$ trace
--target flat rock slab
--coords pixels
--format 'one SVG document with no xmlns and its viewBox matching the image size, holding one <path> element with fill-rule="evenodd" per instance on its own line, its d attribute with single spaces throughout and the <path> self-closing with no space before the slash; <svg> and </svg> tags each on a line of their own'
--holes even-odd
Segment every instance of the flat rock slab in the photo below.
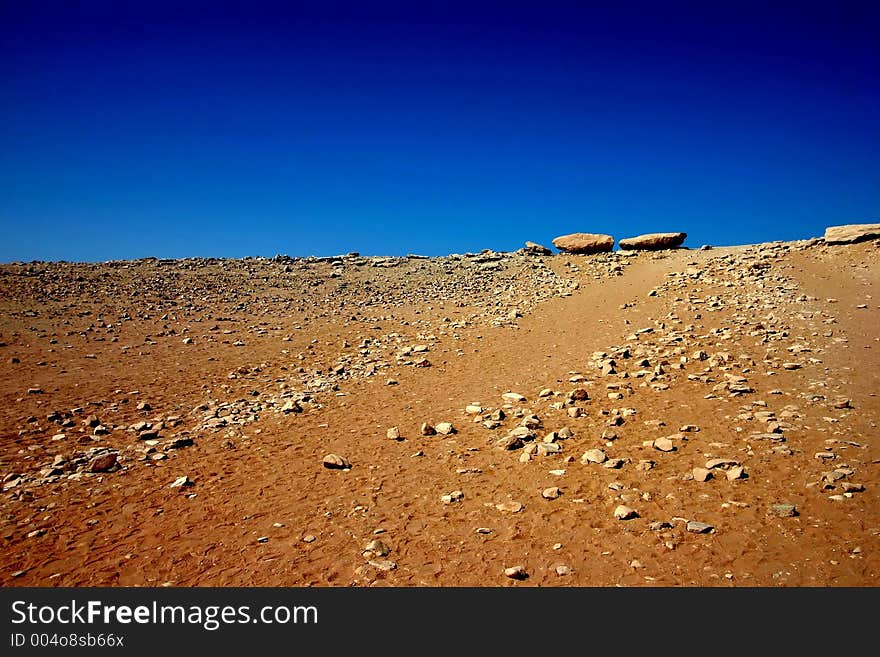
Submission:
<svg viewBox="0 0 880 657">
<path fill-rule="evenodd" d="M 551 255 L 552 253 L 551 249 L 537 243 L 529 241 L 525 241 L 525 246 L 523 250 L 526 254 L 531 255 Z"/>
<path fill-rule="evenodd" d="M 797 510 L 795 506 L 791 504 L 776 504 L 771 507 L 771 511 L 773 515 L 780 517 L 794 517 L 798 515 Z"/>
<path fill-rule="evenodd" d="M 686 526 L 687 531 L 693 533 L 709 533 L 713 531 L 714 527 L 707 523 L 696 521 L 689 521 Z"/>
<path fill-rule="evenodd" d="M 827 227 L 823 236 L 824 240 L 827 244 L 840 244 L 853 243 L 866 240 L 880 238 L 880 223 L 875 223 L 871 224 L 856 224 L 833 226 Z"/>
<path fill-rule="evenodd" d="M 717 458 L 706 461 L 705 468 L 710 470 L 716 468 L 723 468 L 739 466 L 740 462 L 736 460 L 731 459 Z"/>
<path fill-rule="evenodd" d="M 613 249 L 614 241 L 613 236 L 602 234 L 576 233 L 556 237 L 552 242 L 556 248 L 565 253 L 584 254 L 592 254 L 604 252 L 609 252 Z"/>
<path fill-rule="evenodd" d="M 686 238 L 688 234 L 681 232 L 672 232 L 668 233 L 662 233 L 646 234 L 620 240 L 619 245 L 622 250 L 656 250 L 674 248 L 680 246 Z"/>
</svg>

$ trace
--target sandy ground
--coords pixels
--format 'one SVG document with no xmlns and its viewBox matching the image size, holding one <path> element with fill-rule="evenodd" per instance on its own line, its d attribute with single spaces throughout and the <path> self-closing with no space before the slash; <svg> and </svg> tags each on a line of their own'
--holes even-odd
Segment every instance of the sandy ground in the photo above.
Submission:
<svg viewBox="0 0 880 657">
<path fill-rule="evenodd" d="M 834 247 L 813 241 L 594 256 L 471 254 L 449 259 L 367 258 L 120 262 L 99 264 L 37 263 L 0 265 L 0 452 L 3 480 L 0 585 L 17 586 L 875 586 L 880 572 L 880 439 L 880 241 Z M 331 453 L 343 456 L 351 468 L 327 469 L 321 459 Z M 452 434 L 422 435 L 422 425 L 453 424 Z M 518 566 L 524 574 L 512 579 L 504 570 Z"/>
</svg>

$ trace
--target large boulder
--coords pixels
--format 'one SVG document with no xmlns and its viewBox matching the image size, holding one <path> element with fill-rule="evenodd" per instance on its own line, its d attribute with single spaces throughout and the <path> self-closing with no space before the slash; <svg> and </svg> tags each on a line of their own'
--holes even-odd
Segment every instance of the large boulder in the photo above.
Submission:
<svg viewBox="0 0 880 657">
<path fill-rule="evenodd" d="M 562 252 L 580 254 L 591 254 L 605 252 L 609 252 L 613 249 L 614 239 L 611 235 L 582 233 L 574 233 L 557 237 L 552 240 L 554 246 Z"/>
<path fill-rule="evenodd" d="M 680 246 L 686 238 L 688 234 L 681 232 L 671 232 L 669 233 L 661 233 L 647 234 L 620 240 L 619 245 L 622 250 L 654 250 L 674 248 Z"/>
<path fill-rule="evenodd" d="M 852 243 L 876 238 L 880 237 L 880 223 L 872 224 L 853 224 L 827 227 L 824 236 L 824 241 L 829 244 L 839 244 Z"/>
</svg>

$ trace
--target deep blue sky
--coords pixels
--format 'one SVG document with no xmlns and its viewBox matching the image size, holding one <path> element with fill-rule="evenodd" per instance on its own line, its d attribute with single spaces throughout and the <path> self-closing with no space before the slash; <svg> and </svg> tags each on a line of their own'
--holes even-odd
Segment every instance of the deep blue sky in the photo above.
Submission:
<svg viewBox="0 0 880 657">
<path fill-rule="evenodd" d="M 621 238 L 645 232 L 684 230 L 692 247 L 820 236 L 826 225 L 880 220 L 880 2 L 730 2 L 608 2 L 591 9 L 589 2 L 333 2 L 273 3 L 45 2 L 2 0 L 0 15 L 0 261 L 67 260 L 200 256 L 390 254 L 515 250 L 527 239 L 544 243 L 568 231 L 603 232 Z"/>
</svg>

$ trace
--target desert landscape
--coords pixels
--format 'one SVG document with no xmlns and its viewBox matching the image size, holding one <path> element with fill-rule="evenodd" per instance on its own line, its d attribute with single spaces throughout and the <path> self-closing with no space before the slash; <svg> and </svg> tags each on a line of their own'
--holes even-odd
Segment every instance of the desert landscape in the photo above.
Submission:
<svg viewBox="0 0 880 657">
<path fill-rule="evenodd" d="M 555 250 L 529 242 L 519 251 L 395 257 L 360 256 L 252 258 L 9 263 L 0 265 L 0 435 L 2 439 L 2 586 L 415 586 L 766 587 L 875 586 L 880 568 L 880 455 L 877 430 L 880 403 L 880 225 L 830 229 L 812 239 L 713 248 L 663 236 L 609 244 L 580 234 L 554 240 Z"/>
</svg>

